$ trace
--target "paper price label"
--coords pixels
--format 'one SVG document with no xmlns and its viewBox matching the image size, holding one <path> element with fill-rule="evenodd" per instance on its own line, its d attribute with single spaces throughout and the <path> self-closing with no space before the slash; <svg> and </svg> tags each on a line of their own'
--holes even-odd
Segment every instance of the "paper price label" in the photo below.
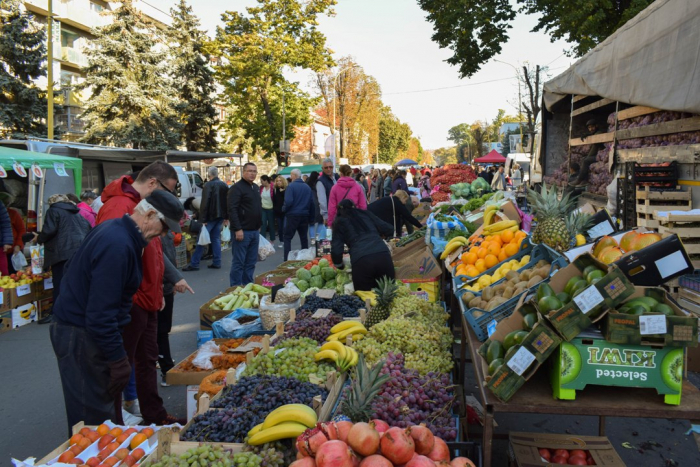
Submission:
<svg viewBox="0 0 700 467">
<path fill-rule="evenodd" d="M 594 284 L 586 289 L 581 293 L 572 299 L 583 313 L 586 314 L 595 308 L 599 304 L 604 302 L 604 298 L 595 286 Z"/>
<path fill-rule="evenodd" d="M 4 303 L 4 292 L 0 291 L 0 305 L 3 305 Z"/>
<path fill-rule="evenodd" d="M 508 367 L 520 376 L 526 371 L 535 359 L 535 357 L 527 348 L 521 347 L 511 358 L 507 363 Z"/>
<path fill-rule="evenodd" d="M 497 322 L 496 320 L 492 320 L 487 326 L 487 332 L 489 337 L 490 337 L 494 334 L 496 330 Z"/>
<path fill-rule="evenodd" d="M 653 315 L 649 316 L 639 316 L 640 335 L 663 334 L 667 333 L 667 324 L 665 315 Z"/>
<path fill-rule="evenodd" d="M 7 178 L 7 173 L 4 167 L 0 166 L 0 178 Z"/>
<path fill-rule="evenodd" d="M 594 239 L 614 232 L 613 226 L 606 220 L 596 225 L 587 231 L 590 238 Z"/>
<path fill-rule="evenodd" d="M 335 296 L 336 292 L 334 289 L 321 289 L 316 292 L 317 297 L 324 299 L 331 299 Z"/>
<path fill-rule="evenodd" d="M 16 293 L 18 297 L 20 297 L 28 294 L 31 293 L 31 286 L 30 284 L 27 284 L 16 287 Z"/>
<path fill-rule="evenodd" d="M 681 251 L 677 251 L 654 262 L 662 278 L 666 278 L 676 273 L 689 267 L 687 262 Z"/>
<path fill-rule="evenodd" d="M 44 290 L 49 290 L 53 289 L 53 280 L 52 278 L 48 278 L 44 280 Z"/>
<path fill-rule="evenodd" d="M 320 308 L 311 316 L 311 318 L 318 319 L 327 317 L 332 311 L 333 310 Z"/>
<path fill-rule="evenodd" d="M 258 348 L 262 349 L 263 345 L 257 342 L 250 342 L 235 348 L 226 350 L 228 351 L 226 352 L 233 353 L 246 353 L 255 349 Z"/>
</svg>

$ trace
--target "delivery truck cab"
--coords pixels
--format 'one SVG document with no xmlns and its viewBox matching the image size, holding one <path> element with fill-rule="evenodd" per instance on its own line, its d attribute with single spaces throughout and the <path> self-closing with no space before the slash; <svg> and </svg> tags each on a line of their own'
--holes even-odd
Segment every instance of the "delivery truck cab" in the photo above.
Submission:
<svg viewBox="0 0 700 467">
<path fill-rule="evenodd" d="M 186 171 L 183 167 L 175 166 L 175 169 L 178 175 L 178 183 L 176 191 L 176 194 L 180 200 L 184 203 L 185 200 L 192 197 L 197 198 L 201 198 L 204 185 L 204 181 L 198 172 L 194 171 Z"/>
</svg>

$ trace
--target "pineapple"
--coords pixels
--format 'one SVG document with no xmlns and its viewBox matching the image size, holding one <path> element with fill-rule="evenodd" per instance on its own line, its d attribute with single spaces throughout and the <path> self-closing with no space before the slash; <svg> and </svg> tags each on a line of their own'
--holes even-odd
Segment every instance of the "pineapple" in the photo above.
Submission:
<svg viewBox="0 0 700 467">
<path fill-rule="evenodd" d="M 347 416 L 355 423 L 369 421 L 372 417 L 371 404 L 373 400 L 381 390 L 384 383 L 390 379 L 390 375 L 381 373 L 384 364 L 384 360 L 379 362 L 369 369 L 362 353 L 360 353 L 358 362 L 355 368 L 355 376 L 341 404 L 341 413 Z"/>
<path fill-rule="evenodd" d="M 585 238 L 581 235 L 588 230 L 592 221 L 592 217 L 589 213 L 574 212 L 566 218 L 567 228 L 571 237 L 571 241 L 575 246 L 579 246 L 579 238 L 585 244 Z"/>
<path fill-rule="evenodd" d="M 533 234 L 533 242 L 538 243 L 543 243 L 560 252 L 567 251 L 570 247 L 572 238 L 566 220 L 569 212 L 573 210 L 576 201 L 571 199 L 568 193 L 559 200 L 557 189 L 553 184 L 549 190 L 545 184 L 543 184 L 540 194 L 534 190 L 528 189 L 528 193 L 527 197 L 531 212 L 537 220 L 537 225 Z"/>
<path fill-rule="evenodd" d="M 391 304 L 397 294 L 398 286 L 394 280 L 385 276 L 377 281 L 377 287 L 372 290 L 376 295 L 376 299 L 377 305 L 369 311 L 365 324 L 367 329 L 381 321 L 385 320 L 389 317 Z"/>
</svg>

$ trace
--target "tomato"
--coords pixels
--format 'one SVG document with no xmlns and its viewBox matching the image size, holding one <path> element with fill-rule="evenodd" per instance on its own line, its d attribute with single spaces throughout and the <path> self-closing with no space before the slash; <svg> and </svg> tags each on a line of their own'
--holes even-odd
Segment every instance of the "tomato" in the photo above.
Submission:
<svg viewBox="0 0 700 467">
<path fill-rule="evenodd" d="M 570 457 L 568 460 L 568 464 L 571 465 L 588 465 L 586 461 L 583 457 L 577 456 L 573 456 L 575 457 Z"/>
<path fill-rule="evenodd" d="M 540 448 L 539 451 L 540 456 L 547 461 L 550 461 L 551 459 L 551 453 L 549 449 L 545 448 Z"/>
<path fill-rule="evenodd" d="M 587 453 L 585 451 L 578 449 L 574 449 L 569 452 L 571 458 L 575 456 L 582 457 L 585 459 L 587 457 Z"/>
<path fill-rule="evenodd" d="M 588 457 L 587 460 L 587 465 L 596 465 L 596 464 L 593 458 L 592 457 Z"/>
<path fill-rule="evenodd" d="M 556 456 L 551 459 L 551 461 L 552 463 L 557 464 L 567 464 L 568 460 L 568 458 L 563 456 Z"/>
<path fill-rule="evenodd" d="M 553 455 L 554 457 L 561 456 L 567 459 L 570 457 L 570 454 L 568 450 L 564 449 L 556 449 L 558 450 L 554 450 Z"/>
</svg>

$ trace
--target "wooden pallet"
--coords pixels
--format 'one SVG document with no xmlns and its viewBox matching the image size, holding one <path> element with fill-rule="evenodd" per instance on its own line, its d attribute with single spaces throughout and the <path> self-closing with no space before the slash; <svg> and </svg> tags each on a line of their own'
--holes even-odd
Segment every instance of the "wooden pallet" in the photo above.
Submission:
<svg viewBox="0 0 700 467">
<path fill-rule="evenodd" d="M 659 221 L 655 219 L 654 213 L 650 214 L 642 213 L 637 213 L 637 226 L 642 227 L 655 229 L 659 228 Z"/>
<path fill-rule="evenodd" d="M 686 201 L 692 199 L 692 191 L 682 191 L 681 186 L 676 186 L 676 190 L 660 191 L 651 191 L 648 186 L 641 190 L 636 190 L 636 198 L 639 200 L 663 200 Z"/>
<path fill-rule="evenodd" d="M 696 226 L 688 226 L 688 224 L 693 223 L 700 223 L 700 215 L 695 214 L 693 215 L 684 215 L 668 213 L 662 213 L 664 214 L 659 213 L 655 214 L 655 218 L 662 224 L 670 228 L 693 228 Z"/>
<path fill-rule="evenodd" d="M 688 211 L 692 210 L 692 200 L 674 200 L 664 199 L 660 200 L 637 199 L 636 213 L 653 214 L 656 212 L 675 211 Z"/>
<path fill-rule="evenodd" d="M 664 222 L 659 219 L 660 225 L 658 228 L 659 232 L 664 238 L 675 234 L 680 238 L 684 240 L 689 240 L 696 239 L 700 240 L 700 226 L 683 226 L 683 224 L 678 224 L 674 226 L 669 226 L 669 224 L 662 223 Z"/>
</svg>

